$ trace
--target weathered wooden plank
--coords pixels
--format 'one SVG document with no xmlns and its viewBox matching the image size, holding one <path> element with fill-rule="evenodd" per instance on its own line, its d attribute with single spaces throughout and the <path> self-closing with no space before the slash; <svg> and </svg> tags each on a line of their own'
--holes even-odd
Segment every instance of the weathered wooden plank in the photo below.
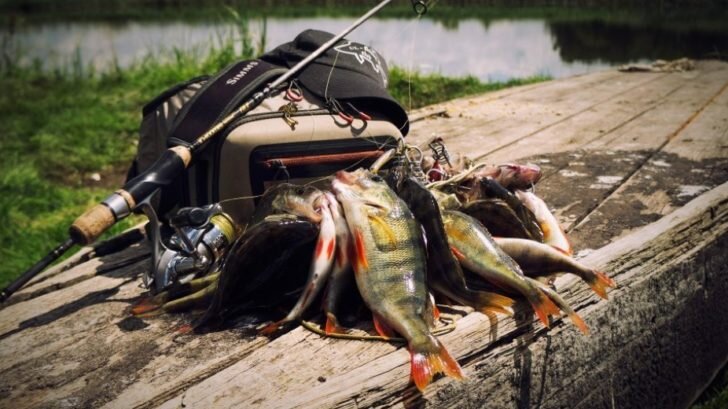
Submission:
<svg viewBox="0 0 728 409">
<path fill-rule="evenodd" d="M 284 379 L 304 386 L 289 385 L 290 392 L 301 396 L 297 401 L 312 402 L 314 395 L 307 397 L 306 389 L 323 393 L 320 386 L 329 382 L 283 374 L 272 368 L 266 369 L 265 352 L 260 346 L 269 344 L 264 339 L 229 331 L 199 336 L 174 336 L 174 328 L 188 319 L 186 315 L 142 321 L 129 318 L 124 308 L 141 293 L 136 279 L 121 285 L 117 293 L 107 298 L 111 303 L 97 304 L 104 294 L 83 298 L 84 294 L 94 294 L 93 286 L 115 288 L 104 276 L 96 276 L 84 281 L 98 280 L 80 290 L 84 283 L 78 283 L 23 303 L 36 312 L 23 321 L 38 323 L 0 338 L 0 356 L 10 364 L 2 366 L 0 402 L 23 401 L 29 407 L 70 404 L 77 406 L 149 407 L 176 396 L 184 396 L 187 403 L 194 401 L 195 384 L 208 385 L 203 380 L 216 373 L 226 374 L 233 383 L 243 376 L 274 376 L 276 385 Z M 351 376 L 351 383 L 360 380 L 366 391 L 380 388 L 379 383 L 396 371 L 403 376 L 394 376 L 404 389 L 408 380 L 407 353 L 389 346 L 360 346 L 355 342 L 346 347 L 336 341 L 322 340 L 299 329 L 273 341 L 289 355 L 299 350 L 329 373 L 351 373 L 372 359 L 383 375 L 373 380 L 359 372 Z M 532 103 L 539 98 L 525 95 L 531 92 L 544 93 L 564 104 L 582 92 L 613 92 L 611 88 L 600 84 L 625 76 L 611 71 L 592 78 L 580 77 L 574 82 L 563 80 L 529 86 L 528 91 L 504 90 L 488 103 L 501 104 L 517 96 Z M 660 83 L 676 85 L 673 75 L 653 82 L 647 81 L 658 77 L 651 74 L 642 74 L 632 81 L 654 87 L 657 93 L 665 93 Z M 472 336 L 480 340 L 490 327 L 485 318 L 475 313 L 461 319 L 480 323 Z M 594 296 L 584 289 L 571 293 L 570 299 L 586 299 L 587 311 Z M 46 308 L 44 297 L 56 293 L 75 309 L 53 302 Z M 516 326 L 512 320 L 499 323 L 500 334 L 516 333 Z M 622 95 L 647 96 L 637 87 L 626 87 Z M 466 105 L 468 116 L 481 106 L 466 100 L 458 102 Z M 456 344 L 450 348 L 465 357 L 467 350 Z M 248 368 L 236 378 L 231 376 L 239 365 Z M 421 120 L 425 128 L 445 119 Z M 270 398 L 257 402 L 253 399 L 241 398 L 248 403 L 272 403 Z M 550 204 L 558 191 L 544 194 Z M 614 104 L 618 97 L 605 99 L 605 104 Z M 311 345 L 319 345 L 315 356 L 311 355 Z M 557 122 L 562 119 L 554 113 L 549 119 Z M 406 399 L 417 398 L 410 388 Z M 350 372 L 340 372 L 341 367 L 352 368 Z M 502 118 L 494 116 L 489 119 L 499 122 Z M 75 297 L 84 299 L 79 303 L 73 303 Z M 68 368 L 65 378 L 58 374 Z M 376 401 L 364 397 L 362 403 Z M 628 116 L 627 109 L 617 115 Z M 132 364 L 133 356 L 142 357 Z M 4 309 L 0 314 L 0 323 L 4 318 Z M 519 119 L 523 122 L 529 121 L 527 116 Z M 338 396 L 335 392 L 326 402 Z M 273 388 L 264 389 L 271 395 Z M 586 109 L 580 116 L 592 112 Z M 44 371 L 35 370 L 43 365 Z M 584 117 L 594 119 L 595 115 Z M 63 310 L 69 314 L 59 314 Z"/>
<path fill-rule="evenodd" d="M 686 108 L 693 103 L 703 103 L 713 95 L 715 84 L 728 78 L 728 69 L 724 65 L 700 64 L 700 71 L 685 73 L 676 73 L 668 75 L 622 94 L 618 97 L 596 106 L 555 125 L 488 154 L 485 158 L 488 162 L 497 163 L 540 154 L 544 152 L 551 154 L 574 151 L 588 147 L 590 143 L 611 140 L 619 135 L 628 134 L 631 138 L 637 133 L 652 144 L 656 139 L 649 128 L 656 118 L 664 118 L 665 122 L 678 123 L 678 118 L 664 114 L 671 110 L 690 111 Z M 613 143 L 602 143 L 597 150 L 635 150 L 648 149 L 649 145 L 635 148 L 620 147 Z M 624 128 L 630 128 L 627 133 Z"/>
<path fill-rule="evenodd" d="M 569 87 L 542 89 L 535 96 L 529 93 L 519 94 L 512 97 L 487 103 L 474 99 L 447 106 L 452 112 L 450 118 L 440 118 L 422 123 L 413 127 L 412 133 L 408 138 L 409 142 L 416 144 L 425 142 L 434 134 L 444 137 L 449 149 L 454 152 L 468 152 L 470 157 L 478 158 L 502 147 L 566 121 L 570 118 L 643 85 L 647 83 L 664 79 L 667 75 L 631 77 L 623 75 L 607 81 L 608 77 L 603 80 L 578 84 L 573 88 Z"/>
<path fill-rule="evenodd" d="M 718 79 L 713 87 L 704 89 L 712 94 L 704 103 L 696 106 L 690 115 L 678 112 L 677 105 L 662 114 L 681 119 L 681 125 L 670 130 L 666 123 L 659 129 L 649 128 L 659 136 L 657 149 L 646 154 L 635 169 L 607 190 L 609 194 L 591 211 L 586 214 L 573 229 L 572 237 L 594 249 L 604 244 L 608 238 L 628 234 L 633 229 L 657 219 L 681 206 L 696 195 L 728 180 L 728 156 L 716 156 L 726 143 L 721 136 L 728 132 L 728 122 L 720 121 L 720 112 L 724 113 L 728 98 L 728 72 Z M 603 238 L 593 234 L 595 229 L 610 231 Z M 640 134 L 635 134 L 634 139 L 640 139 Z M 697 135 L 701 135 L 700 139 L 695 139 Z"/>
<path fill-rule="evenodd" d="M 63 267 L 58 271 L 31 285 L 22 289 L 13 295 L 9 303 L 10 304 L 31 299 L 75 284 L 93 277 L 137 262 L 141 260 L 148 260 L 150 253 L 149 247 L 146 244 L 134 246 L 125 250 L 102 257 L 88 259 L 82 266 L 77 265 L 71 268 Z M 82 257 L 86 254 L 92 254 L 84 251 Z"/>
<path fill-rule="evenodd" d="M 605 267 L 623 286 L 612 294 L 613 302 L 598 301 L 578 282 L 566 296 L 592 326 L 592 336 L 583 338 L 571 327 L 560 325 L 549 331 L 526 326 L 517 328 L 510 319 L 500 323 L 498 341 L 491 342 L 489 322 L 482 316 L 473 313 L 458 321 L 457 330 L 440 338 L 450 351 L 465 363 L 469 379 L 462 383 L 446 379 L 431 386 L 423 397 L 417 396 L 408 385 L 409 355 L 404 348 L 393 350 L 389 345 L 369 344 L 352 352 L 347 342 L 329 349 L 334 341 L 298 334 L 282 337 L 258 350 L 245 360 L 211 377 L 164 404 L 161 408 L 174 408 L 182 404 L 194 407 L 354 407 L 388 405 L 407 405 L 413 401 L 428 401 L 434 406 L 478 406 L 486 402 L 493 407 L 510 407 L 524 390 L 513 390 L 513 379 L 522 364 L 515 365 L 513 361 L 529 359 L 528 366 L 540 359 L 514 356 L 514 348 L 531 346 L 531 355 L 539 354 L 542 343 L 559 346 L 558 368 L 564 380 L 545 375 L 544 394 L 555 402 L 575 402 L 558 399 L 558 394 L 587 375 L 591 362 L 609 362 L 623 359 L 618 347 L 643 337 L 644 325 L 623 328 L 615 313 L 622 318 L 643 319 L 659 300 L 643 308 L 632 304 L 638 299 L 634 287 L 642 285 L 652 295 L 656 295 L 651 283 L 663 280 L 684 285 L 692 297 L 709 292 L 718 299 L 728 295 L 728 277 L 721 275 L 720 263 L 714 264 L 698 277 L 682 274 L 686 266 L 697 266 L 695 257 L 703 250 L 712 255 L 726 248 L 725 234 L 728 229 L 728 183 L 696 200 L 674 214 L 604 249 L 585 260 L 589 264 Z M 539 382 L 534 372 L 526 381 L 528 397 L 538 394 Z M 600 394 L 585 402 L 602 405 L 610 395 Z M 572 399 L 592 390 L 571 388 L 568 393 Z M 711 321 L 728 329 L 728 319 L 720 315 Z M 626 404 L 635 394 L 621 393 L 619 403 Z M 659 328 L 668 321 L 660 316 L 654 328 Z M 728 355 L 728 341 L 721 349 L 722 357 Z M 698 285 L 708 274 L 711 285 Z M 677 383 L 694 387 L 694 381 Z M 619 301 L 621 297 L 628 297 L 627 305 Z M 669 298 L 677 302 L 679 292 Z M 728 254 L 723 250 L 721 257 L 724 262 Z M 682 391 L 692 396 L 694 389 Z M 661 353 L 659 359 L 670 358 Z M 664 397 L 659 402 L 671 402 Z M 572 351 L 563 350 L 572 345 Z"/>
<path fill-rule="evenodd" d="M 84 246 L 79 249 L 69 257 L 48 268 L 29 281 L 22 289 L 14 294 L 5 304 L 10 304 L 32 298 L 32 295 L 27 294 L 20 296 L 23 291 L 35 286 L 42 287 L 42 282 L 50 278 L 54 277 L 67 270 L 98 256 L 97 250 L 99 247 L 103 248 L 104 255 L 111 254 L 124 249 L 135 242 L 144 234 L 143 222 L 126 230 L 120 234 L 110 239 L 98 242 L 91 246 Z M 45 293 L 41 291 L 40 294 Z"/>
</svg>

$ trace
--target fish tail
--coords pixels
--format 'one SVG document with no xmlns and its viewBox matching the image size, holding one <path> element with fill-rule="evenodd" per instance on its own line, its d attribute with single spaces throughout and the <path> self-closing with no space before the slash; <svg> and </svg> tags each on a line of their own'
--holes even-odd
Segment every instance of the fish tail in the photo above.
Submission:
<svg viewBox="0 0 728 409">
<path fill-rule="evenodd" d="M 166 300 L 161 299 L 157 296 L 150 296 L 142 299 L 137 303 L 131 307 L 130 311 L 134 316 L 150 317 L 160 315 L 165 311 L 162 308 Z"/>
<path fill-rule="evenodd" d="M 483 296 L 482 298 L 486 298 L 484 304 L 479 308 L 475 308 L 483 313 L 493 313 L 491 312 L 500 313 L 509 316 L 513 316 L 513 312 L 512 307 L 514 303 L 514 300 L 506 296 L 501 295 L 496 293 L 488 292 L 480 292 L 488 294 L 487 297 Z"/>
<path fill-rule="evenodd" d="M 607 287 L 616 288 L 616 283 L 604 273 L 596 271 L 592 271 L 587 280 L 587 282 L 594 292 L 599 296 L 604 299 L 608 299 L 607 292 Z"/>
<path fill-rule="evenodd" d="M 336 317 L 333 313 L 327 311 L 326 316 L 326 321 L 324 330 L 327 335 L 334 334 L 341 334 L 345 332 L 341 326 L 340 326 Z"/>
<path fill-rule="evenodd" d="M 541 291 L 536 289 L 534 296 L 529 296 L 529 301 L 537 316 L 544 326 L 549 327 L 549 315 L 559 315 L 560 310 L 546 294 Z"/>
<path fill-rule="evenodd" d="M 569 318 L 573 325 L 577 327 L 584 335 L 589 335 L 589 331 L 588 327 L 585 322 L 577 313 L 572 310 L 568 315 Z"/>
<path fill-rule="evenodd" d="M 275 333 L 282 326 L 287 322 L 284 318 L 283 320 L 277 321 L 267 325 L 259 331 L 259 334 L 265 336 L 269 336 Z"/>
<path fill-rule="evenodd" d="M 427 350 L 420 350 L 414 347 L 410 347 L 411 361 L 411 376 L 414 383 L 420 392 L 423 392 L 432 379 L 436 374 L 441 373 L 459 380 L 463 379 L 462 370 L 457 362 L 439 342 L 435 339 L 434 351 L 429 348 L 424 348 Z"/>
<path fill-rule="evenodd" d="M 491 307 L 495 310 L 501 310 L 510 311 L 510 307 L 512 307 L 514 303 L 513 299 L 509 297 L 494 293 L 490 293 L 489 298 L 489 303 Z"/>
</svg>

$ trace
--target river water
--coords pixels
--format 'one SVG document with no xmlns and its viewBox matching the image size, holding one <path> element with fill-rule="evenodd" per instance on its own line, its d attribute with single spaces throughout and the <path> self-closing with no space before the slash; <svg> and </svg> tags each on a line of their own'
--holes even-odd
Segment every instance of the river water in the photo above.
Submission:
<svg viewBox="0 0 728 409">
<path fill-rule="evenodd" d="M 728 51 L 728 31 L 673 30 L 658 26 L 639 26 L 591 20 L 581 21 L 552 22 L 544 18 L 491 20 L 465 19 L 447 23 L 428 19 L 404 19 L 388 18 L 371 20 L 352 33 L 349 38 L 369 45 L 380 51 L 389 63 L 427 73 L 439 73 L 450 76 L 474 75 L 482 80 L 499 81 L 536 75 L 548 75 L 556 78 L 589 72 L 626 63 L 678 58 L 685 56 L 695 58 L 723 55 Z M 37 60 L 47 67 L 66 66 L 76 59 L 101 71 L 114 64 L 124 67 L 147 56 L 169 54 L 172 49 L 196 50 L 202 54 L 208 46 L 237 33 L 233 23 L 172 21 L 111 23 L 82 21 L 38 23 L 18 28 L 12 39 L 23 53 L 22 60 Z M 250 27 L 254 38 L 259 39 L 265 32 L 266 50 L 289 40 L 304 29 L 315 28 L 335 33 L 350 24 L 355 18 L 306 17 L 302 18 L 267 18 L 264 26 L 261 19 L 252 20 Z"/>
</svg>

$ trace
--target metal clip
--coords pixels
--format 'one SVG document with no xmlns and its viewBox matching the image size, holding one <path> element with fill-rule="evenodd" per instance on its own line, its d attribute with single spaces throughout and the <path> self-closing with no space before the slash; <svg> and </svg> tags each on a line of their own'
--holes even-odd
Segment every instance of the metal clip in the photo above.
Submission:
<svg viewBox="0 0 728 409">
<path fill-rule="evenodd" d="M 447 165 L 452 167 L 449 153 L 444 143 L 444 140 L 440 137 L 434 137 L 428 144 L 433 153 L 433 158 L 442 166 Z"/>
<path fill-rule="evenodd" d="M 278 110 L 284 114 L 283 119 L 291 128 L 291 130 L 295 130 L 295 127 L 299 122 L 292 118 L 292 115 L 298 112 L 298 108 L 294 102 L 289 102 L 281 106 Z"/>
<path fill-rule="evenodd" d="M 354 117 L 346 113 L 343 109 L 341 105 L 336 99 L 332 98 L 327 98 L 326 105 L 331 112 L 336 114 L 345 121 L 349 125 L 354 121 Z"/>
<path fill-rule="evenodd" d="M 354 111 L 358 114 L 359 119 L 360 119 L 365 122 L 372 120 L 371 116 L 357 109 L 352 103 L 348 102 L 347 101 L 347 105 Z"/>
<path fill-rule="evenodd" d="M 405 153 L 406 160 L 408 164 L 409 170 L 413 177 L 423 183 L 427 183 L 427 178 L 423 170 L 421 165 L 423 156 L 422 151 L 418 147 L 414 146 L 407 146 Z"/>
<path fill-rule="evenodd" d="M 299 102 L 303 100 L 303 94 L 298 86 L 295 81 L 291 81 L 285 93 L 285 98 L 292 102 Z"/>
</svg>

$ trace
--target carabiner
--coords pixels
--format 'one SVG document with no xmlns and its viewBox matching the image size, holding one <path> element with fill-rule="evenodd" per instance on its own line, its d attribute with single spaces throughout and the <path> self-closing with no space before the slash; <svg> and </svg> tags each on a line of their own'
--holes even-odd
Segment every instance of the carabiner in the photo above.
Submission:
<svg viewBox="0 0 728 409">
<path fill-rule="evenodd" d="M 372 120 L 371 116 L 357 109 L 352 103 L 348 102 L 347 103 L 347 104 L 352 110 L 356 112 L 359 118 L 360 119 L 365 122 Z"/>
<path fill-rule="evenodd" d="M 291 81 L 285 93 L 285 98 L 292 102 L 299 102 L 303 100 L 303 96 L 302 92 L 295 83 L 295 81 Z"/>
<path fill-rule="evenodd" d="M 341 118 L 349 125 L 354 121 L 354 117 L 346 113 L 343 109 L 341 105 L 337 100 L 333 98 L 329 98 L 326 103 L 326 104 L 331 111 L 336 114 Z"/>
</svg>

